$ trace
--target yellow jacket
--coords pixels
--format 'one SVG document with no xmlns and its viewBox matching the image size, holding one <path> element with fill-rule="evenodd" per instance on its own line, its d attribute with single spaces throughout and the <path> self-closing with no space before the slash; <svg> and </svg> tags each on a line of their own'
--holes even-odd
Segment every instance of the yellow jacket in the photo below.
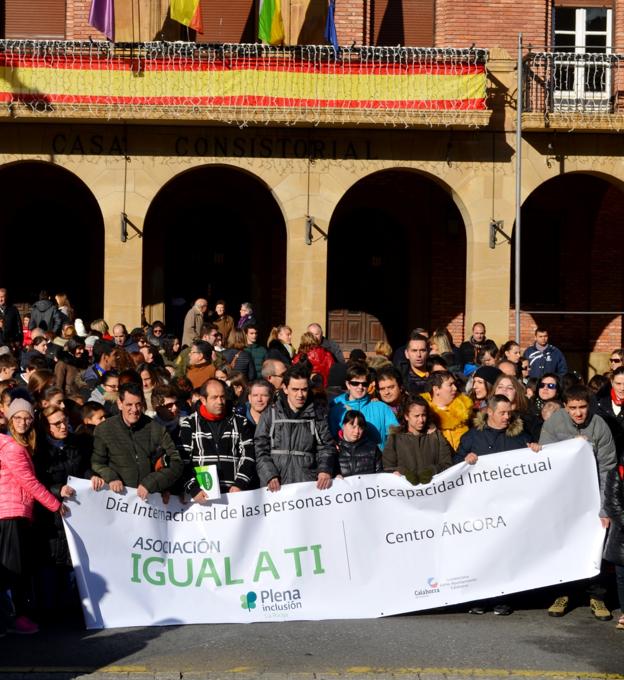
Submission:
<svg viewBox="0 0 624 680">
<path fill-rule="evenodd" d="M 452 448 L 456 451 L 459 445 L 461 437 L 469 428 L 469 423 L 473 415 L 473 401 L 467 396 L 459 393 L 446 409 L 442 409 L 434 404 L 430 393 L 423 393 L 421 396 L 427 401 L 431 409 L 435 423 Z"/>
</svg>

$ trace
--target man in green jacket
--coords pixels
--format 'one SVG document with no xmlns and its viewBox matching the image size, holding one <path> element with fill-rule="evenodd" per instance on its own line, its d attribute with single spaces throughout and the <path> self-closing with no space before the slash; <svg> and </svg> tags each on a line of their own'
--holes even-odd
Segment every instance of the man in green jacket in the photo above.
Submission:
<svg viewBox="0 0 624 680">
<path fill-rule="evenodd" d="M 170 436 L 164 427 L 144 414 L 145 403 L 141 386 L 129 382 L 120 387 L 118 401 L 119 415 L 110 418 L 99 425 L 94 431 L 94 448 L 92 456 L 92 470 L 109 484 L 109 488 L 116 493 L 123 493 L 125 486 L 137 487 L 137 495 L 145 501 L 150 493 L 168 491 L 175 482 L 182 476 L 183 462 Z"/>
</svg>

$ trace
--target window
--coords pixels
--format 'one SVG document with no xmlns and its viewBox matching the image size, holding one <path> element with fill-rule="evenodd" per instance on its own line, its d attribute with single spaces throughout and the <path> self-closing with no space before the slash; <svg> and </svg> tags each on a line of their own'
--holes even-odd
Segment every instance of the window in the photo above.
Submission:
<svg viewBox="0 0 624 680">
<path fill-rule="evenodd" d="M 65 39 L 66 5 L 66 0 L 30 0 L 26 3 L 22 0 L 6 0 L 0 3 L 1 9 L 3 15 L 2 36 L 7 39 L 38 39 L 42 40 Z"/>
<path fill-rule="evenodd" d="M 553 72 L 553 102 L 555 110 L 566 111 L 576 111 L 609 110 L 611 106 L 611 60 L 612 10 L 604 7 L 580 7 L 556 6 L 554 10 L 554 46 L 555 56 Z"/>
</svg>

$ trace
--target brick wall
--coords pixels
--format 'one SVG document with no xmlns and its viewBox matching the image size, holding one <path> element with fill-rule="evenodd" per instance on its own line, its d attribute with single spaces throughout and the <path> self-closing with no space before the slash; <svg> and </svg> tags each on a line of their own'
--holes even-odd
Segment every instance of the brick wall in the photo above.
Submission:
<svg viewBox="0 0 624 680">
<path fill-rule="evenodd" d="M 437 46 L 467 46 L 473 43 L 483 48 L 500 47 L 505 48 L 513 54 L 516 49 L 518 32 L 522 31 L 524 44 L 543 46 L 546 42 L 550 30 L 551 0 L 489 0 L 485 2 L 478 2 L 474 0 L 437 0 L 436 7 L 435 37 Z"/>
<path fill-rule="evenodd" d="M 340 45 L 350 45 L 354 43 L 358 45 L 366 44 L 370 41 L 366 25 L 367 7 L 369 0 L 340 0 L 336 2 L 335 21 L 338 40 Z"/>
<path fill-rule="evenodd" d="M 66 36 L 68 40 L 88 40 L 90 36 L 95 40 L 106 40 L 106 37 L 96 29 L 88 24 L 88 20 L 91 3 L 91 0 L 68 0 L 67 4 L 66 15 L 67 26 L 66 31 Z"/>
</svg>

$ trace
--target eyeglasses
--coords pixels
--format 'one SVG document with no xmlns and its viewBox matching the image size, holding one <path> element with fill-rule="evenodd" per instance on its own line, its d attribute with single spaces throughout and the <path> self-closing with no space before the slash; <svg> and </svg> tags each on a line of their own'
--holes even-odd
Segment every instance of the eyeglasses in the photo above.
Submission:
<svg viewBox="0 0 624 680">
<path fill-rule="evenodd" d="M 53 427 L 60 428 L 67 425 L 67 421 L 66 419 L 62 419 L 55 422 L 49 421 L 48 421 L 50 426 Z"/>
<path fill-rule="evenodd" d="M 610 358 L 609 361 L 611 363 L 618 363 L 616 364 L 622 363 L 622 360 L 618 358 Z"/>
<path fill-rule="evenodd" d="M 177 408 L 178 408 L 178 403 L 174 401 L 175 402 L 168 403 L 164 403 L 162 404 L 163 408 L 167 409 L 167 410 L 171 411 Z"/>
<path fill-rule="evenodd" d="M 30 416 L 13 416 L 13 420 L 22 422 L 26 423 L 30 423 L 33 422 L 33 418 Z"/>
<path fill-rule="evenodd" d="M 542 388 L 547 388 L 553 390 L 557 388 L 557 384 L 555 383 L 545 383 L 541 382 L 543 383 L 539 383 L 538 387 L 541 389 Z"/>
<path fill-rule="evenodd" d="M 361 381 L 351 380 L 347 383 L 353 387 L 361 387 L 366 388 L 371 384 L 367 381 Z"/>
</svg>

